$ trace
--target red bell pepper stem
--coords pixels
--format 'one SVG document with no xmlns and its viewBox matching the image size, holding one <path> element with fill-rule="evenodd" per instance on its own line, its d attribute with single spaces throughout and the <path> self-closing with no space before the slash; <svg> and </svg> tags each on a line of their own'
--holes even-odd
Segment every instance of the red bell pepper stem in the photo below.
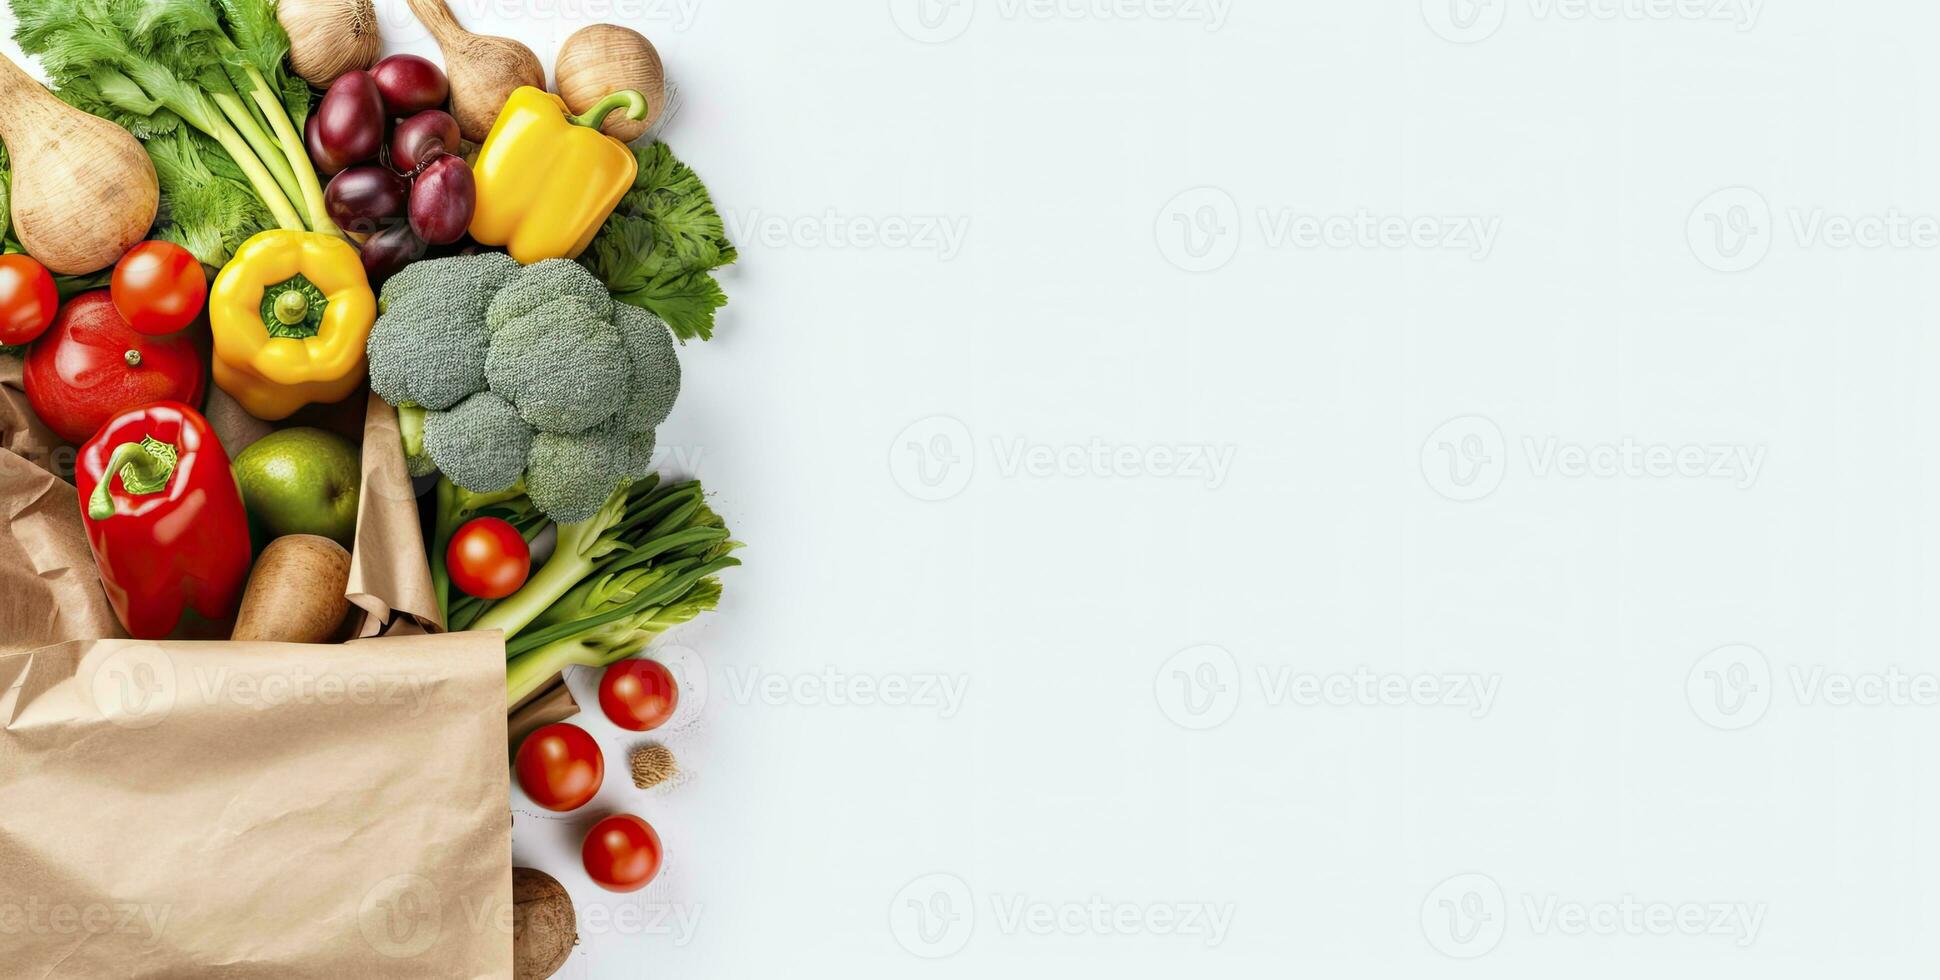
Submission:
<svg viewBox="0 0 1940 980">
<path fill-rule="evenodd" d="M 121 474 L 124 492 L 136 494 L 159 492 L 165 486 L 175 467 L 174 462 L 162 459 L 147 451 L 142 442 L 130 441 L 116 446 L 104 468 L 104 475 L 89 498 L 88 516 L 95 521 L 110 519 L 116 514 L 111 492 L 114 475 Z"/>
</svg>

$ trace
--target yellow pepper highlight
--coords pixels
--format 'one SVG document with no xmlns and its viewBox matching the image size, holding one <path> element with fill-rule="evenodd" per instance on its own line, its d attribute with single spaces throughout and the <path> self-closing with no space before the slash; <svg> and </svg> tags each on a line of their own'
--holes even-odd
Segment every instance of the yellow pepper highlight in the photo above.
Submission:
<svg viewBox="0 0 1940 980">
<path fill-rule="evenodd" d="M 353 393 L 366 375 L 365 346 L 378 309 L 357 249 L 339 237 L 304 231 L 271 229 L 246 240 L 215 279 L 207 305 L 213 340 L 213 380 L 250 414 L 264 420 L 282 420 L 306 404 L 339 401 Z"/>
<path fill-rule="evenodd" d="M 481 244 L 504 246 L 519 263 L 528 264 L 551 258 L 577 258 L 631 187 L 637 171 L 635 156 L 626 145 L 597 130 L 609 112 L 624 109 L 629 119 L 645 119 L 649 103 L 638 91 L 624 90 L 608 95 L 582 116 L 571 116 L 560 97 L 529 86 L 521 86 L 510 95 L 473 163 L 477 197 L 470 235 Z"/>
</svg>

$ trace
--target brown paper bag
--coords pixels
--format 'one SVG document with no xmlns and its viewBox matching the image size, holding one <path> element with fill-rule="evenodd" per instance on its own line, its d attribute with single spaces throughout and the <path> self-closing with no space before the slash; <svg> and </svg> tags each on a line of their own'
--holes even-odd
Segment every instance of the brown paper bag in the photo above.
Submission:
<svg viewBox="0 0 1940 980">
<path fill-rule="evenodd" d="M 351 573 L 346 593 L 350 601 L 366 613 L 356 635 L 372 637 L 402 619 L 423 631 L 438 632 L 444 629 L 435 598 L 413 485 L 403 457 L 395 409 L 373 394 L 368 397 L 362 440 L 362 482 Z"/>
<path fill-rule="evenodd" d="M 0 657 L 0 961 L 8 977 L 510 977 L 510 845 L 503 699 L 504 652 L 496 632 L 360 640 L 342 645 L 113 641 L 75 642 Z"/>
</svg>

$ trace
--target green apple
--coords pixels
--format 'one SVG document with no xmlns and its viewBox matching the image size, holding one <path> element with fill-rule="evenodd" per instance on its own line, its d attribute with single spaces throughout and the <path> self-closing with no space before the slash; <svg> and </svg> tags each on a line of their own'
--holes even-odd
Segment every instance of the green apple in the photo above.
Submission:
<svg viewBox="0 0 1940 980">
<path fill-rule="evenodd" d="M 266 435 L 243 450 L 232 464 L 247 512 L 269 539 L 290 534 L 313 534 L 331 538 L 347 548 L 352 547 L 359 499 L 360 465 L 358 452 L 347 439 L 323 430 L 305 427 L 280 430 Z"/>
</svg>

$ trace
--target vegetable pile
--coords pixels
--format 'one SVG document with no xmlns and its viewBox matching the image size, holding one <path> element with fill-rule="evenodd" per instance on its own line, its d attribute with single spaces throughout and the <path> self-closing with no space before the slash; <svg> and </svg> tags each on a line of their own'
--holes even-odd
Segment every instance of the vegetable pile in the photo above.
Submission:
<svg viewBox="0 0 1940 980">
<path fill-rule="evenodd" d="M 568 667 L 608 668 L 600 706 L 617 730 L 643 732 L 668 724 L 680 700 L 672 672 L 643 656 L 660 634 L 717 606 L 738 544 L 696 481 L 662 476 L 654 462 L 659 427 L 672 415 L 682 380 L 677 344 L 711 338 L 726 297 L 714 274 L 737 258 L 705 185 L 656 138 L 669 103 L 659 53 L 637 32 L 606 24 L 579 30 L 558 51 L 559 95 L 546 91 L 543 66 L 523 43 L 466 32 L 443 0 L 407 0 L 437 40 L 446 64 L 403 53 L 382 59 L 370 0 L 176 0 L 11 0 L 16 42 L 46 70 L 48 89 L 9 61 L 0 67 L 0 356 L 20 356 L 26 400 L 50 432 L 77 446 L 76 502 L 109 603 L 130 636 L 158 640 L 213 623 L 239 641 L 336 642 L 345 636 L 363 470 L 371 453 L 399 452 L 417 484 L 431 581 L 446 629 L 500 631 L 506 640 L 508 710 L 570 702 L 560 684 Z M 569 811 L 598 792 L 605 767 L 597 742 L 574 725 L 532 723 L 516 769 L 538 804 Z M 648 822 L 624 813 L 601 821 L 581 841 L 584 870 L 613 891 L 639 889 L 658 873 L 662 843 Z M 365 387 L 397 409 L 401 445 L 361 447 L 328 430 L 331 405 L 361 406 Z M 211 383 L 271 431 L 234 455 L 202 406 Z M 564 960 L 555 937 L 523 960 L 540 977 Z M 570 937 L 572 910 L 562 891 L 545 897 L 549 920 Z"/>
</svg>

